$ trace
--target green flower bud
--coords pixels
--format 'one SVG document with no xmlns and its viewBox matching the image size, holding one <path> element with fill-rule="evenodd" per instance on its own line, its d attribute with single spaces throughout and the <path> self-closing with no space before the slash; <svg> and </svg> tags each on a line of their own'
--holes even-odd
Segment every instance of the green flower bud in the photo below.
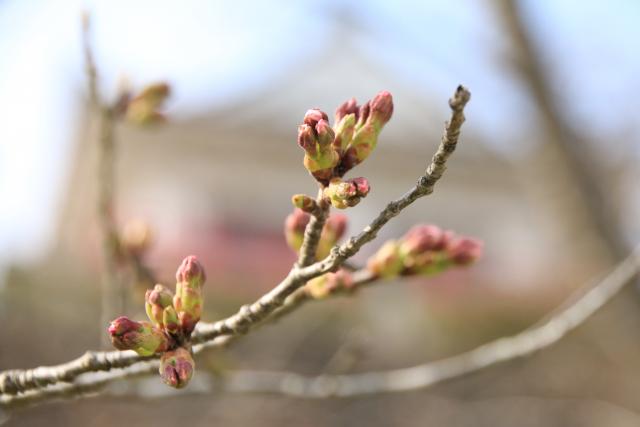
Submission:
<svg viewBox="0 0 640 427">
<path fill-rule="evenodd" d="M 173 295 L 169 289 L 160 284 L 156 284 L 152 290 L 147 290 L 145 294 L 145 308 L 147 315 L 152 322 L 159 327 L 163 327 L 163 313 L 164 309 L 172 304 Z"/>
<path fill-rule="evenodd" d="M 292 197 L 292 203 L 296 208 L 300 209 L 305 212 L 310 213 L 317 209 L 317 204 L 315 200 L 311 197 L 307 195 L 301 194 L 297 194 Z"/>
<path fill-rule="evenodd" d="M 189 337 L 196 324 L 200 319 L 203 305 L 202 287 L 206 278 L 204 269 L 195 256 L 188 256 L 183 261 L 176 274 L 176 292 L 173 303 L 183 332 L 186 337 Z"/>
<path fill-rule="evenodd" d="M 171 304 L 164 309 L 163 314 L 163 325 L 165 330 L 169 333 L 173 335 L 179 335 L 181 328 L 181 326 L 178 315 L 175 308 Z"/>
<path fill-rule="evenodd" d="M 159 372 L 164 383 L 170 386 L 178 389 L 183 388 L 188 384 L 192 377 L 195 369 L 195 363 L 191 354 L 190 351 L 180 347 L 173 351 L 169 351 L 163 354 L 160 360 L 160 365 Z"/>
<path fill-rule="evenodd" d="M 400 248 L 400 244 L 396 241 L 391 240 L 386 242 L 368 261 L 366 268 L 377 276 L 385 278 L 392 278 L 397 276 L 404 270 L 403 257 Z"/>
<path fill-rule="evenodd" d="M 340 166 L 338 168 L 340 176 L 367 158 L 375 148 L 378 137 L 383 127 L 391 118 L 393 111 L 393 103 L 391 93 L 384 91 L 377 94 L 375 98 L 364 105 L 360 108 L 357 121 L 355 125 L 355 132 L 351 141 L 342 157 Z"/>
<path fill-rule="evenodd" d="M 328 273 L 310 280 L 305 286 L 306 291 L 313 299 L 322 299 L 340 290 L 348 290 L 352 288 L 353 284 L 353 279 L 350 273 L 344 270 L 340 270 L 335 273 Z"/>
<path fill-rule="evenodd" d="M 172 342 L 170 338 L 159 329 L 147 322 L 142 322 L 132 321 L 124 315 L 112 321 L 108 329 L 114 347 L 120 350 L 133 350 L 142 356 L 147 356 L 158 353 L 162 353 L 171 347 Z"/>
<path fill-rule="evenodd" d="M 333 143 L 334 147 L 339 154 L 343 153 L 351 142 L 353 137 L 356 122 L 356 118 L 355 114 L 348 114 L 341 119 L 335 126 L 335 138 Z"/>
<path fill-rule="evenodd" d="M 311 216 L 299 209 L 295 209 L 291 214 L 286 217 L 284 231 L 287 244 L 297 253 L 302 245 L 305 230 Z"/>
<path fill-rule="evenodd" d="M 370 190 L 370 187 L 366 178 L 359 177 L 347 181 L 343 181 L 339 178 L 335 178 L 330 181 L 329 186 L 324 189 L 324 196 L 327 197 L 333 206 L 339 209 L 344 209 L 348 207 L 352 207 L 358 204 L 362 198 L 366 196 Z"/>
<path fill-rule="evenodd" d="M 317 109 L 311 109 L 305 114 L 304 123 L 298 127 L 298 143 L 305 151 L 304 164 L 307 169 L 318 181 L 323 182 L 328 181 L 333 174 L 333 168 L 340 162 L 340 155 L 336 150 L 333 143 L 335 138 L 335 134 L 333 130 L 329 125 L 327 115 L 323 112 Z"/>
</svg>

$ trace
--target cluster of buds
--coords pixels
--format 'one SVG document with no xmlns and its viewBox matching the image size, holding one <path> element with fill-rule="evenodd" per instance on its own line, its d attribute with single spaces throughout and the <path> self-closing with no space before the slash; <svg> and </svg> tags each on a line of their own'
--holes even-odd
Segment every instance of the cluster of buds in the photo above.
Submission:
<svg viewBox="0 0 640 427">
<path fill-rule="evenodd" d="M 126 120 L 134 124 L 141 125 L 151 125 L 165 122 L 166 118 L 160 111 L 163 107 L 170 94 L 170 88 L 168 84 L 161 82 L 149 85 L 142 89 L 139 94 L 131 98 L 128 95 L 124 96 L 120 103 L 125 116 Z"/>
<path fill-rule="evenodd" d="M 120 350 L 133 350 L 142 356 L 161 354 L 160 375 L 165 383 L 176 388 L 184 387 L 192 377 L 195 365 L 190 350 L 189 339 L 201 315 L 203 303 L 202 287 L 205 281 L 204 270 L 195 256 L 187 256 L 176 272 L 176 291 L 175 295 L 168 289 L 160 284 L 147 291 L 145 297 L 145 309 L 150 322 L 131 320 L 124 315 L 112 321 L 108 329 L 114 347 Z"/>
<path fill-rule="evenodd" d="M 358 204 L 362 198 L 366 197 L 370 190 L 370 188 L 367 178 L 359 177 L 344 181 L 340 178 L 332 178 L 328 186 L 323 189 L 323 194 L 335 208 L 341 209 L 345 209 L 348 207 L 352 207 Z"/>
<path fill-rule="evenodd" d="M 378 137 L 384 125 L 390 120 L 393 110 L 392 95 L 384 90 L 362 106 L 358 106 L 354 98 L 344 103 L 336 110 L 334 128 L 329 125 L 327 114 L 319 109 L 308 110 L 304 117 L 303 122 L 298 129 L 298 143 L 305 151 L 304 165 L 314 178 L 324 186 L 328 185 L 333 178 L 340 178 L 349 170 L 366 159 L 376 146 Z"/>
<path fill-rule="evenodd" d="M 445 231 L 434 225 L 420 225 L 414 227 L 399 241 L 388 241 L 368 260 L 367 268 L 378 277 L 391 278 L 401 275 L 432 275 L 440 273 L 451 267 L 469 265 L 476 261 L 482 255 L 482 243 L 475 239 L 463 236 L 459 236 L 450 231 Z"/>
<path fill-rule="evenodd" d="M 334 214 L 329 216 L 323 228 L 316 253 L 316 259 L 323 259 L 328 255 L 332 247 L 335 246 L 345 233 L 347 226 L 347 219 L 345 215 L 339 214 Z M 298 253 L 301 247 L 304 239 L 305 229 L 310 220 L 310 214 L 300 209 L 296 209 L 286 217 L 284 231 L 286 240 L 291 249 Z"/>
<path fill-rule="evenodd" d="M 355 289 L 352 275 L 348 271 L 341 269 L 334 273 L 327 273 L 311 280 L 305 285 L 305 290 L 309 296 L 315 299 L 322 299 L 339 292 L 349 292 Z"/>
</svg>

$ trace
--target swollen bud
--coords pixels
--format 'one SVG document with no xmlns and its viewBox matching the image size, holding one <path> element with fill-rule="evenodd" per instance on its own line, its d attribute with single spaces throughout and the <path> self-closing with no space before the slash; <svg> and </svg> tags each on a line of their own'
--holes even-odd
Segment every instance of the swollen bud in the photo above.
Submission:
<svg viewBox="0 0 640 427">
<path fill-rule="evenodd" d="M 316 259 L 324 259 L 329 253 L 332 247 L 335 246 L 345 233 L 348 222 L 347 215 L 337 213 L 329 216 L 323 228 L 316 253 Z"/>
<path fill-rule="evenodd" d="M 310 280 L 305 286 L 306 291 L 313 299 L 321 299 L 340 291 L 348 291 L 353 289 L 353 279 L 350 273 L 344 270 L 340 270 L 335 273 L 328 273 Z"/>
<path fill-rule="evenodd" d="M 307 225 L 310 219 L 310 215 L 300 209 L 295 209 L 292 213 L 288 215 L 285 221 L 284 232 L 286 241 L 290 248 L 294 250 L 297 253 L 301 248 L 304 237 L 304 233 Z"/>
<path fill-rule="evenodd" d="M 292 197 L 292 203 L 296 208 L 300 209 L 305 212 L 310 213 L 316 210 L 318 206 L 315 200 L 311 197 L 307 195 L 301 194 L 297 194 Z"/>
<path fill-rule="evenodd" d="M 134 124 L 144 125 L 160 123 L 165 121 L 164 117 L 158 110 L 164 104 L 170 93 L 170 88 L 168 84 L 164 83 L 156 83 L 146 87 L 136 96 L 129 102 L 126 111 L 126 119 Z"/>
<path fill-rule="evenodd" d="M 348 207 L 352 207 L 358 204 L 362 198 L 366 196 L 370 190 L 369 182 L 364 178 L 361 177 L 343 181 L 339 178 L 332 179 L 329 184 L 324 190 L 324 196 L 327 197 L 333 206 L 339 209 L 344 209 Z"/>
<path fill-rule="evenodd" d="M 193 288 L 201 287 L 204 283 L 206 279 L 204 269 L 195 255 L 190 255 L 183 260 L 176 273 L 176 281 L 180 283 L 186 283 Z"/>
<path fill-rule="evenodd" d="M 184 348 L 180 347 L 173 351 L 169 351 L 163 354 L 160 360 L 160 365 L 159 372 L 164 383 L 170 386 L 178 389 L 183 388 L 188 384 L 192 377 L 195 369 L 195 363 L 190 352 Z"/>
<path fill-rule="evenodd" d="M 384 126 L 391 118 L 393 111 L 393 102 L 391 94 L 386 91 L 382 91 L 373 100 L 366 103 L 360 108 L 357 122 L 355 126 L 355 132 L 351 141 L 342 157 L 339 169 L 342 175 L 347 171 L 363 161 L 368 157 L 375 148 L 379 134 Z"/>
<path fill-rule="evenodd" d="M 464 266 L 471 264 L 481 257 L 483 249 L 483 244 L 479 240 L 467 237 L 458 237 L 449 242 L 446 249 L 449 258 L 454 264 Z"/>
<path fill-rule="evenodd" d="M 379 277 L 388 278 L 392 278 L 398 276 L 402 271 L 404 267 L 403 262 L 403 257 L 400 248 L 400 244 L 396 241 L 391 240 L 386 242 L 368 261 L 367 265 L 367 269 Z"/>
<path fill-rule="evenodd" d="M 298 143 L 305 151 L 304 164 L 308 171 L 320 182 L 325 182 L 329 180 L 333 174 L 333 168 L 340 162 L 340 153 L 334 148 L 335 131 L 329 126 L 327 114 L 317 109 L 307 110 L 302 123 L 298 128 Z"/>
<path fill-rule="evenodd" d="M 171 345 L 171 340 L 159 329 L 147 322 L 139 322 L 131 320 L 124 315 L 112 321 L 108 329 L 114 347 L 120 350 L 133 350 L 142 356 L 147 356 L 166 351 Z"/>
<path fill-rule="evenodd" d="M 202 286 L 205 281 L 205 273 L 203 268 L 195 256 L 188 256 L 183 261 L 176 273 L 176 292 L 173 302 L 181 328 L 185 336 L 189 337 L 195 326 L 200 319 L 203 305 Z"/>
<path fill-rule="evenodd" d="M 150 320 L 156 325 L 163 328 L 163 313 L 165 308 L 172 305 L 173 295 L 169 289 L 160 284 L 156 284 L 152 290 L 147 290 L 145 294 L 145 310 Z"/>
</svg>

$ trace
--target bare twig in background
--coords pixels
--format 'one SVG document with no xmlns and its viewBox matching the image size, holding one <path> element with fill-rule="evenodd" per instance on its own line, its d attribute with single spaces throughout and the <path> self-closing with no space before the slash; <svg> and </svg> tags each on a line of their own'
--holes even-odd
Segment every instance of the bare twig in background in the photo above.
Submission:
<svg viewBox="0 0 640 427">
<path fill-rule="evenodd" d="M 310 377 L 292 373 L 239 371 L 230 373 L 224 377 L 224 384 L 219 387 L 227 391 L 240 392 L 262 392 L 283 394 L 308 398 L 346 397 L 364 394 L 398 392 L 425 388 L 446 380 L 456 378 L 502 362 L 526 356 L 551 346 L 580 325 L 609 301 L 633 279 L 640 271 L 640 245 L 598 283 L 593 286 L 578 291 L 579 294 L 570 299 L 573 303 L 562 307 L 549 315 L 547 321 L 513 336 L 496 340 L 465 353 L 438 361 L 401 369 L 360 374 Z"/>
<path fill-rule="evenodd" d="M 496 340 L 456 356 L 407 368 L 358 374 L 309 376 L 286 372 L 242 371 L 230 371 L 220 378 L 199 374 L 197 386 L 181 392 L 208 393 L 214 391 L 245 393 L 272 393 L 307 398 L 348 397 L 366 394 L 400 392 L 426 388 L 446 380 L 460 377 L 503 362 L 526 356 L 551 346 L 588 319 L 623 289 L 640 271 L 640 245 L 599 282 L 581 288 L 568 302 L 549 314 L 546 321 L 513 336 Z M 0 406 L 15 407 L 61 398 L 77 398 L 93 392 L 112 381 L 152 373 L 157 369 L 158 362 L 142 362 L 126 368 L 102 373 L 89 373 L 76 379 L 71 383 L 59 383 L 50 387 L 30 390 L 18 395 L 0 394 Z M 222 336 L 205 345 L 210 346 L 223 345 L 232 336 Z M 164 389 L 153 395 L 157 397 L 174 395 L 175 391 Z M 205 346 L 199 346 L 195 352 L 201 352 Z"/>
<path fill-rule="evenodd" d="M 209 342 L 211 346 L 218 340 L 223 342 L 246 332 L 282 308 L 290 297 L 309 280 L 331 271 L 335 271 L 346 260 L 357 253 L 362 246 L 375 238 L 379 230 L 389 221 L 417 199 L 432 193 L 435 185 L 444 172 L 447 160 L 455 149 L 464 119 L 463 110 L 470 97 L 469 91 L 460 85 L 448 103 L 452 111 L 450 120 L 446 123 L 440 145 L 425 172 L 416 185 L 402 197 L 388 204 L 361 233 L 348 239 L 344 244 L 335 247 L 325 259 L 305 267 L 294 265 L 285 279 L 273 289 L 251 305 L 245 305 L 235 314 L 218 322 L 201 325 L 194 335 L 192 342 L 195 344 Z M 111 374 L 118 376 L 122 373 L 113 369 L 126 367 L 149 359 L 129 351 L 115 352 L 88 353 L 73 361 L 61 365 L 24 370 L 6 371 L 0 374 L 0 401 L 5 406 L 23 401 L 37 401 L 59 386 L 69 390 L 78 381 L 81 374 L 91 372 L 115 370 Z M 156 360 L 143 364 L 151 370 L 158 365 Z M 82 387 L 89 387 L 86 382 L 82 382 Z M 60 382 L 73 384 L 55 384 Z M 199 352 L 200 347 L 194 349 Z"/>
<path fill-rule="evenodd" d="M 563 196 L 562 203 L 566 203 L 568 199 L 576 205 L 569 208 L 569 212 L 564 212 L 567 222 L 575 228 L 576 221 L 579 217 L 586 221 L 580 228 L 581 235 L 594 230 L 601 247 L 611 262 L 624 256 L 630 248 L 618 225 L 621 221 L 615 215 L 603 187 L 603 175 L 596 165 L 601 163 L 591 154 L 586 140 L 580 138 L 569 123 L 565 108 L 558 99 L 552 86 L 548 67 L 545 67 L 543 51 L 537 45 L 523 18 L 523 2 L 508 0 L 501 0 L 497 5 L 505 27 L 513 43 L 513 63 L 522 82 L 529 90 L 538 108 L 546 135 L 543 145 L 538 155 L 545 158 L 534 161 L 535 156 L 527 157 L 527 163 L 535 164 L 533 173 L 542 178 L 550 174 L 544 181 L 545 185 L 551 181 L 555 186 L 562 185 Z M 545 174 L 538 173 L 540 164 L 546 164 Z M 547 186 L 547 190 L 553 186 Z"/>
<path fill-rule="evenodd" d="M 102 240 L 103 274 L 101 281 L 101 312 L 99 329 L 102 346 L 107 349 L 110 345 L 108 338 L 102 331 L 115 314 L 124 310 L 125 289 L 118 279 L 118 264 L 119 242 L 117 227 L 114 216 L 115 212 L 114 202 L 115 184 L 115 160 L 116 150 L 115 131 L 116 121 L 114 109 L 106 103 L 100 95 L 98 87 L 98 75 L 90 40 L 90 19 L 86 13 L 83 17 L 83 47 L 90 105 L 93 113 L 97 112 L 99 119 L 99 141 L 97 174 L 98 194 L 97 212 Z"/>
</svg>

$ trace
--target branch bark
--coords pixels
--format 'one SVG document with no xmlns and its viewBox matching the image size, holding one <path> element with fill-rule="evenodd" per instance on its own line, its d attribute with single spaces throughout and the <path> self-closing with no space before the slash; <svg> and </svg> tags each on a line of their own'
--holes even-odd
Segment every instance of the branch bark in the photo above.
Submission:
<svg viewBox="0 0 640 427">
<path fill-rule="evenodd" d="M 445 125 L 443 135 L 438 149 L 425 172 L 419 179 L 417 184 L 400 198 L 391 202 L 357 235 L 350 238 L 341 245 L 334 247 L 326 258 L 308 266 L 294 265 L 284 280 L 253 304 L 242 306 L 236 314 L 214 323 L 202 323 L 196 331 L 192 340 L 193 344 L 203 344 L 193 349 L 197 351 L 207 346 L 213 346 L 217 342 L 224 342 L 245 333 L 285 306 L 287 300 L 309 280 L 331 271 L 335 271 L 346 260 L 357 253 L 362 246 L 374 239 L 381 228 L 405 208 L 418 199 L 432 193 L 435 185 L 446 169 L 446 162 L 456 147 L 464 117 L 463 110 L 470 97 L 469 91 L 460 85 L 449 102 L 451 113 L 450 119 Z M 76 382 L 80 390 L 90 387 L 86 383 L 77 381 L 79 376 L 91 372 L 110 371 L 114 372 L 104 374 L 106 378 L 125 376 L 128 368 L 139 362 L 147 362 L 141 366 L 147 366 L 150 371 L 158 366 L 154 356 L 142 357 L 131 351 L 114 351 L 110 352 L 89 352 L 77 359 L 61 365 L 23 370 L 11 370 L 0 373 L 0 402 L 4 406 L 23 400 L 37 399 L 50 393 L 58 393 L 57 389 L 72 390 Z M 132 371 L 139 373 L 140 367 L 136 366 Z M 302 302 L 302 298 L 294 298 L 298 304 Z M 126 368 L 123 373 L 115 369 Z M 106 381 L 102 378 L 95 381 Z"/>
</svg>

